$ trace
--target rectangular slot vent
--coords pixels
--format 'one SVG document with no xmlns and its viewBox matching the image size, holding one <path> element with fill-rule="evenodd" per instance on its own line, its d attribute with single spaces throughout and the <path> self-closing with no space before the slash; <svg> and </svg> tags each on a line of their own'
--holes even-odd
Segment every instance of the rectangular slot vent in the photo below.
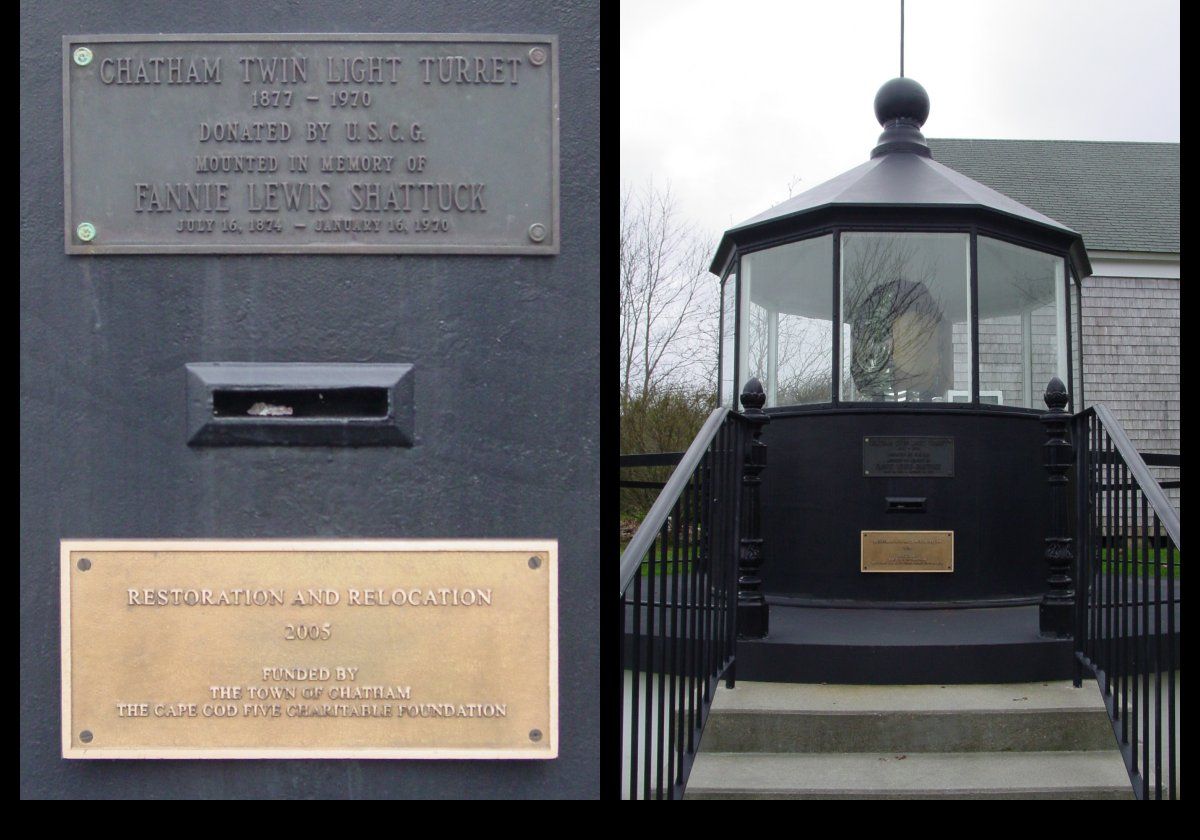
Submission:
<svg viewBox="0 0 1200 840">
<path fill-rule="evenodd" d="M 351 363 L 269 363 L 213 362 L 187 364 L 188 416 L 188 443 L 193 446 L 414 446 L 413 374 L 411 364 Z"/>
<path fill-rule="evenodd" d="M 892 513 L 925 513 L 926 497 L 886 497 L 887 512 Z"/>
<path fill-rule="evenodd" d="M 277 389 L 267 390 L 218 389 L 213 391 L 213 417 L 271 417 L 288 418 L 386 417 L 388 413 L 388 390 L 383 388 L 344 388 Z"/>
</svg>

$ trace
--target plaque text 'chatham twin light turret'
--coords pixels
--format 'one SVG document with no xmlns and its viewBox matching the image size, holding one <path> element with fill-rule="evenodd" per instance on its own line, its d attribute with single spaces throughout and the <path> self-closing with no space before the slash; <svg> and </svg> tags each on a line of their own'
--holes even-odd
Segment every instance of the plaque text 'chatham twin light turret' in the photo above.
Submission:
<svg viewBox="0 0 1200 840">
<path fill-rule="evenodd" d="M 553 36 L 309 35 L 102 36 L 64 38 L 64 102 L 66 181 L 66 250 L 78 254 L 203 252 L 208 253 L 330 252 L 558 254 L 558 42 Z"/>
</svg>

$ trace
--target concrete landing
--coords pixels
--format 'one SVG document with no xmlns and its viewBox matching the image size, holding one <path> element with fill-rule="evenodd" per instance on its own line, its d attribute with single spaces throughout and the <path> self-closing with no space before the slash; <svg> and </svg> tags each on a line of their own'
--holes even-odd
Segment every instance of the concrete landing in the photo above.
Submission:
<svg viewBox="0 0 1200 840">
<path fill-rule="evenodd" d="M 688 783 L 686 798 L 1071 799 L 1131 799 L 1132 790 L 1101 700 L 1094 687 L 1074 688 L 1067 681 L 1031 683 L 958 685 L 827 685 L 738 682 L 736 689 L 718 689 Z"/>
</svg>

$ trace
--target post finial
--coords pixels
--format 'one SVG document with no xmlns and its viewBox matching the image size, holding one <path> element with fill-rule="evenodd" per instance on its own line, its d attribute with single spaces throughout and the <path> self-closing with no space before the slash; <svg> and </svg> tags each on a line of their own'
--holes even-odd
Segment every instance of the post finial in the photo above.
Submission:
<svg viewBox="0 0 1200 840">
<path fill-rule="evenodd" d="M 740 397 L 740 401 L 744 410 L 761 411 L 765 403 L 766 396 L 761 381 L 757 378 L 751 378 L 744 387 Z"/>
<path fill-rule="evenodd" d="M 1063 411 L 1068 404 L 1069 398 L 1066 387 L 1062 381 L 1056 376 L 1049 381 L 1044 397 L 1045 404 L 1052 411 Z"/>
</svg>

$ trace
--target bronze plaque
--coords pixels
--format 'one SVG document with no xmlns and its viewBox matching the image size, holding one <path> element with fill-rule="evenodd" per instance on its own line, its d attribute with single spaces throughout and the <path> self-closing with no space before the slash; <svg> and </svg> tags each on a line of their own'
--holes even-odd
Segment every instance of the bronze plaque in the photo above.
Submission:
<svg viewBox="0 0 1200 840">
<path fill-rule="evenodd" d="M 555 35 L 433 34 L 296 34 L 102 35 L 63 37 L 66 253 L 398 253 L 555 254 L 560 251 L 558 49 Z"/>
<path fill-rule="evenodd" d="M 861 531 L 861 572 L 905 573 L 954 572 L 954 531 Z"/>
<path fill-rule="evenodd" d="M 62 748 L 66 758 L 554 758 L 557 754 L 557 542 L 547 541 L 65 541 L 61 545 Z"/>
<path fill-rule="evenodd" d="M 945 436 L 873 436 L 863 438 L 863 475 L 870 477 L 954 477 L 954 437 Z"/>
</svg>

